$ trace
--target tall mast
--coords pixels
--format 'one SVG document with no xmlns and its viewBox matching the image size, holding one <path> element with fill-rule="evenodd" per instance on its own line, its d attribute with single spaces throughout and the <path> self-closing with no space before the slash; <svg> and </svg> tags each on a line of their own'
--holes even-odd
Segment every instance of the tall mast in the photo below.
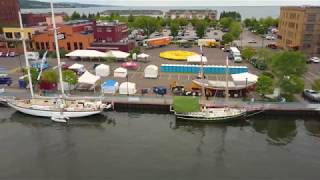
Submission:
<svg viewBox="0 0 320 180">
<path fill-rule="evenodd" d="M 31 76 L 30 67 L 29 61 L 27 55 L 27 51 L 25 39 L 24 35 L 25 36 L 22 20 L 20 9 L 18 13 L 19 19 L 21 32 L 20 32 L 22 40 L 23 50 L 24 52 L 25 62 L 27 70 L 28 79 L 29 83 L 30 92 L 32 99 L 34 96 L 33 85 Z"/>
<path fill-rule="evenodd" d="M 226 62 L 226 67 L 225 74 L 226 82 L 225 95 L 226 93 L 225 98 L 225 103 L 228 104 L 229 96 L 229 83 L 228 85 L 229 81 L 228 79 L 229 75 L 229 62 L 228 57 L 227 55 Z"/>
<path fill-rule="evenodd" d="M 204 97 L 205 96 L 204 81 L 204 76 L 203 61 L 203 49 L 201 44 L 200 48 L 201 54 L 201 71 L 200 69 L 202 82 L 201 91 L 201 96 Z"/>
<path fill-rule="evenodd" d="M 53 7 L 53 3 L 52 1 L 50 2 L 51 8 L 52 22 L 53 26 L 54 34 L 55 45 L 56 53 L 58 64 L 59 77 L 60 81 L 61 92 L 64 96 L 64 88 L 62 74 L 61 64 L 60 59 L 60 55 L 58 42 L 57 35 L 57 30 L 56 25 L 54 12 Z"/>
</svg>

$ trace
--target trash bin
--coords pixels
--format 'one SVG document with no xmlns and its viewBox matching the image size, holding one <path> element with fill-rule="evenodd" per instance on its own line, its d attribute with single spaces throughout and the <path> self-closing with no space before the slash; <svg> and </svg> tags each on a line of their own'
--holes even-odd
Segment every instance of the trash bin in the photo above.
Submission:
<svg viewBox="0 0 320 180">
<path fill-rule="evenodd" d="M 25 80 L 24 81 L 25 76 L 21 76 L 23 77 L 20 77 L 18 82 L 19 86 L 19 88 L 24 89 L 27 87 L 27 84 Z"/>
</svg>

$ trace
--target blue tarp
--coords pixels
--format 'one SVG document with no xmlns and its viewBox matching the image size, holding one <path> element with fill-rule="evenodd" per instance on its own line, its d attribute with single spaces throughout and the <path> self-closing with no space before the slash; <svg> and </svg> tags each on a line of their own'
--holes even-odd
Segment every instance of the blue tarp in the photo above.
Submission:
<svg viewBox="0 0 320 180">
<path fill-rule="evenodd" d="M 114 80 L 109 80 L 105 81 L 102 85 L 103 88 L 112 87 L 114 87 L 117 82 Z"/>
</svg>

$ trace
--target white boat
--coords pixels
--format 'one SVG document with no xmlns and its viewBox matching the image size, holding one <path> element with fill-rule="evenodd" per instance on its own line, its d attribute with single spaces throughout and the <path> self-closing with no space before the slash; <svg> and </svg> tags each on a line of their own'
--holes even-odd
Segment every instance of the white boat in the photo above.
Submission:
<svg viewBox="0 0 320 180">
<path fill-rule="evenodd" d="M 7 101 L 7 104 L 11 107 L 22 113 L 34 116 L 43 117 L 47 117 L 51 118 L 54 122 L 66 122 L 67 119 L 72 118 L 86 117 L 101 113 L 105 108 L 111 108 L 110 105 L 103 104 L 101 101 L 95 101 L 85 100 L 81 98 L 74 100 L 69 100 L 64 94 L 64 90 L 62 76 L 62 72 L 60 60 L 58 43 L 57 36 L 57 29 L 55 23 L 53 7 L 53 3 L 51 2 L 52 17 L 53 23 L 54 35 L 58 65 L 60 83 L 61 87 L 61 97 L 57 98 L 53 97 L 49 99 L 47 98 L 35 98 L 34 96 L 32 82 L 30 72 L 30 67 L 27 55 L 25 59 L 28 72 L 29 83 L 31 96 L 33 98 L 20 100 L 18 99 L 12 99 Z M 26 53 L 26 49 L 25 38 L 22 32 L 22 42 L 25 55 Z M 23 31 L 22 19 L 19 11 L 20 26 Z"/>
<path fill-rule="evenodd" d="M 225 107 L 219 108 L 208 108 L 204 106 L 197 112 L 186 112 L 182 113 L 178 112 L 174 112 L 177 119 L 192 121 L 207 122 L 224 122 L 242 118 L 246 115 L 246 109 L 244 108 L 240 108 L 228 107 L 229 92 L 228 77 L 229 72 L 228 63 L 228 58 L 227 56 L 226 63 L 226 85 L 225 89 L 226 95 L 225 94 L 226 99 L 225 101 L 227 105 Z M 204 79 L 202 58 L 203 56 L 202 51 L 202 47 L 200 47 L 201 49 L 201 77 L 202 81 Z M 202 93 L 200 94 L 204 94 L 204 85 L 202 85 Z"/>
</svg>

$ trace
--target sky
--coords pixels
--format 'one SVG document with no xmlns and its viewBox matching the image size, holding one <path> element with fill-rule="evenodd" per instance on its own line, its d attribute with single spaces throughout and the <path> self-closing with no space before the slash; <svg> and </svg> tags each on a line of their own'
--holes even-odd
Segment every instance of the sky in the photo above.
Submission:
<svg viewBox="0 0 320 180">
<path fill-rule="evenodd" d="M 320 5 L 320 0 L 53 0 L 53 2 L 71 2 L 86 3 L 97 4 L 108 5 L 131 6 L 271 6 L 294 5 Z M 49 2 L 51 0 L 38 0 L 41 1 L 45 1 Z"/>
</svg>

